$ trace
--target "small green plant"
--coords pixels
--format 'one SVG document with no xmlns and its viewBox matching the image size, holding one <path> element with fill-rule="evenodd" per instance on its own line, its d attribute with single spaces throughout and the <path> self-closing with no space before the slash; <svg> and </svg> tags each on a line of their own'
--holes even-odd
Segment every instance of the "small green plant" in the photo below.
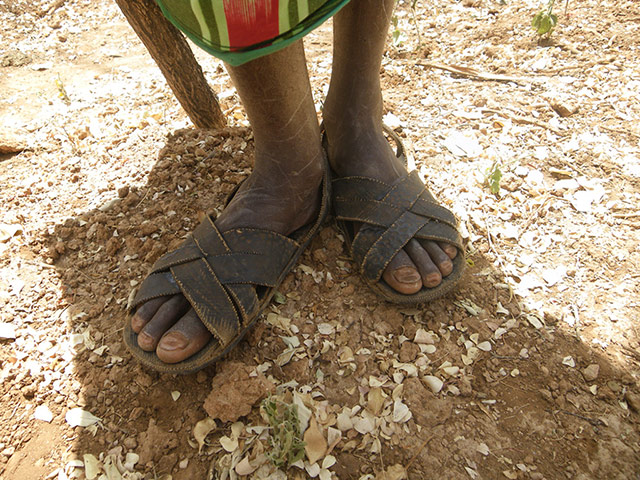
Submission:
<svg viewBox="0 0 640 480">
<path fill-rule="evenodd" d="M 541 36 L 548 34 L 550 35 L 553 30 L 557 24 L 559 18 L 552 12 L 555 0 L 548 0 L 547 6 L 535 15 L 532 21 L 532 26 L 536 31 L 537 34 Z"/>
<path fill-rule="evenodd" d="M 402 43 L 402 38 L 401 40 L 402 32 L 398 25 L 398 17 L 394 15 L 392 18 L 393 31 L 392 32 L 393 45 L 397 47 L 398 46 Z"/>
<path fill-rule="evenodd" d="M 278 303 L 279 304 L 285 304 L 286 302 L 286 298 L 281 292 L 277 291 L 274 294 L 273 298 L 274 302 Z"/>
<path fill-rule="evenodd" d="M 495 161 L 494 162 L 491 167 L 487 170 L 486 175 L 486 182 L 490 189 L 493 194 L 498 194 L 500 189 L 500 183 L 502 176 L 499 162 Z"/>
<path fill-rule="evenodd" d="M 278 468 L 290 465 L 303 458 L 305 453 L 305 443 L 302 439 L 302 434 L 300 430 L 300 424 L 296 405 L 287 403 L 275 397 L 270 396 L 262 402 L 262 408 L 267 418 L 270 427 L 269 444 L 272 450 L 266 454 L 276 468 Z"/>
<path fill-rule="evenodd" d="M 59 75 L 55 81 L 56 86 L 58 90 L 58 95 L 66 104 L 70 103 L 70 99 L 67 93 L 63 83 Z"/>
</svg>

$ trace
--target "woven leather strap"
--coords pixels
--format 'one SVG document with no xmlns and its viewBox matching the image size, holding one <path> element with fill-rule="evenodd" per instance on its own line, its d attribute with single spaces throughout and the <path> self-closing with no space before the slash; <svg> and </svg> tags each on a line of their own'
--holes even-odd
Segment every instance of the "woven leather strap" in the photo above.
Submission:
<svg viewBox="0 0 640 480">
<path fill-rule="evenodd" d="M 194 231 L 192 235 L 177 249 L 161 257 L 154 265 L 149 275 L 142 284 L 131 306 L 132 311 L 142 304 L 153 298 L 181 293 L 186 297 L 202 322 L 220 343 L 223 348 L 235 339 L 242 326 L 252 319 L 261 302 L 255 287 L 276 287 L 279 276 L 299 247 L 298 243 L 290 238 L 276 233 L 257 229 L 236 229 L 221 233 L 211 218 L 207 217 Z"/>
<path fill-rule="evenodd" d="M 419 178 L 417 171 L 414 171 L 392 184 L 365 177 L 344 177 L 333 180 L 334 200 L 334 208 L 338 222 L 358 222 L 367 226 L 359 229 L 352 241 L 351 248 L 354 259 L 360 266 L 362 274 L 369 280 L 375 282 L 379 281 L 385 268 L 395 255 L 413 238 L 445 242 L 455 246 L 462 251 L 463 247 L 457 228 L 457 221 L 454 215 L 447 209 L 438 204 Z"/>
</svg>

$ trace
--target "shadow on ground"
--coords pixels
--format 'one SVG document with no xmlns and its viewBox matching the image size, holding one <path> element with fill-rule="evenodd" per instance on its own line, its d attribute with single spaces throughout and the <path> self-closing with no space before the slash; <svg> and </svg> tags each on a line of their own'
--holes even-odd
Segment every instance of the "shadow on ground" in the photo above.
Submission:
<svg viewBox="0 0 640 480">
<path fill-rule="evenodd" d="M 326 227 L 301 259 L 306 268 L 292 271 L 280 289 L 287 301 L 273 308 L 293 322 L 309 343 L 284 367 L 271 366 L 266 373 L 280 382 L 295 380 L 312 395 L 324 414 L 317 417 L 323 427 L 334 426 L 343 407 L 365 406 L 371 388 L 370 377 L 389 379 L 382 390 L 391 396 L 397 380 L 404 386 L 398 395 L 411 411 L 413 417 L 367 434 L 348 429 L 333 453 L 338 461 L 332 469 L 339 479 L 356 479 L 395 464 L 407 466 L 409 478 L 497 478 L 522 479 L 591 478 L 640 479 L 639 389 L 632 374 L 560 327 L 555 318 L 526 310 L 521 300 L 512 296 L 502 273 L 480 254 L 470 255 L 471 265 L 458 291 L 421 308 L 398 308 L 378 300 L 361 282 L 345 254 L 343 243 L 332 227 Z M 202 406 L 217 367 L 189 376 L 162 375 L 140 367 L 122 345 L 121 336 L 128 297 L 157 257 L 180 243 L 212 206 L 220 206 L 235 184 L 248 174 L 253 148 L 250 130 L 231 129 L 220 132 L 180 130 L 169 138 L 144 189 L 121 188 L 118 199 L 56 227 L 45 241 L 64 286 L 68 307 L 59 322 L 68 322 L 68 333 L 85 335 L 73 361 L 77 390 L 59 410 L 51 427 L 67 431 L 71 452 L 81 455 L 135 452 L 140 456 L 138 470 L 152 475 L 171 474 L 174 479 L 206 478 L 224 453 L 217 440 L 229 431 L 229 424 L 220 424 L 207 439 L 214 453 L 199 455 L 193 441 L 194 424 L 207 416 Z M 285 347 L 280 329 L 261 321 L 226 359 L 254 366 L 275 360 Z M 103 419 L 97 430 L 68 427 L 63 420 L 66 409 L 80 407 Z M 37 436 L 11 458 L 6 478 L 21 478 L 21 466 L 34 459 Z M 433 394 L 423 377 L 431 374 L 445 381 L 439 393 Z M 422 328 L 431 340 L 421 346 L 413 340 Z M 319 322 L 335 326 L 332 334 L 318 334 Z M 255 424 L 262 423 L 256 406 L 246 421 Z M 294 468 L 289 478 L 305 477 Z M 345 361 L 346 346 L 354 355 Z M 416 365 L 415 375 L 405 365 Z M 181 392 L 175 401 L 171 392 Z"/>
</svg>

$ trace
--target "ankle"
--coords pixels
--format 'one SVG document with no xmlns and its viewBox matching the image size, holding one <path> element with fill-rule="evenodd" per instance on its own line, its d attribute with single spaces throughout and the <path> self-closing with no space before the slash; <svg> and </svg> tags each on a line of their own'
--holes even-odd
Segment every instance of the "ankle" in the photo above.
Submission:
<svg viewBox="0 0 640 480">
<path fill-rule="evenodd" d="M 338 129 L 335 124 L 325 125 L 326 138 L 325 145 L 331 167 L 338 176 L 360 175 L 385 181 L 391 181 L 399 176 L 406 175 L 406 168 L 398 159 L 395 152 L 384 133 L 381 120 L 374 121 L 370 120 L 341 125 Z"/>
</svg>

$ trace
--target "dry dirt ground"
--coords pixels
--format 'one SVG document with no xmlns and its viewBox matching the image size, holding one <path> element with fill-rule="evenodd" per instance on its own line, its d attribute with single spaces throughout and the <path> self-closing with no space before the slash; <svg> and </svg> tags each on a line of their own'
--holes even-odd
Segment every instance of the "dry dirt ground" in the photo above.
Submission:
<svg viewBox="0 0 640 480">
<path fill-rule="evenodd" d="M 190 376 L 161 375 L 141 368 L 122 346 L 121 335 L 128 297 L 157 257 L 180 242 L 206 212 L 217 211 L 228 193 L 251 169 L 253 142 L 242 108 L 220 62 L 196 52 L 230 122 L 225 131 L 195 131 L 147 54 L 112 2 L 0 0 L 0 90 L 0 479 L 162 479 L 249 478 L 433 479 L 640 479 L 640 328 L 639 324 L 640 216 L 640 4 L 634 0 L 578 0 L 555 6 L 561 24 L 548 40 L 538 41 L 529 24 L 542 3 L 532 0 L 418 0 L 415 15 L 406 1 L 399 4 L 382 70 L 387 122 L 403 137 L 410 159 L 436 196 L 460 217 L 469 267 L 460 287 L 447 297 L 417 308 L 399 308 L 377 299 L 361 281 L 336 230 L 328 224 L 284 283 L 276 300 L 251 333 L 222 363 Z M 274 398 L 297 404 L 309 449 L 304 459 L 289 469 L 276 470 L 265 457 L 274 452 L 257 397 L 265 396 L 268 385 L 275 385 Z M 330 24 L 306 38 L 311 80 L 319 109 L 330 75 Z M 491 193 L 486 175 L 497 167 L 503 173 L 498 194 Z M 232 400 L 232 406 L 217 406 L 221 398 Z"/>
</svg>

